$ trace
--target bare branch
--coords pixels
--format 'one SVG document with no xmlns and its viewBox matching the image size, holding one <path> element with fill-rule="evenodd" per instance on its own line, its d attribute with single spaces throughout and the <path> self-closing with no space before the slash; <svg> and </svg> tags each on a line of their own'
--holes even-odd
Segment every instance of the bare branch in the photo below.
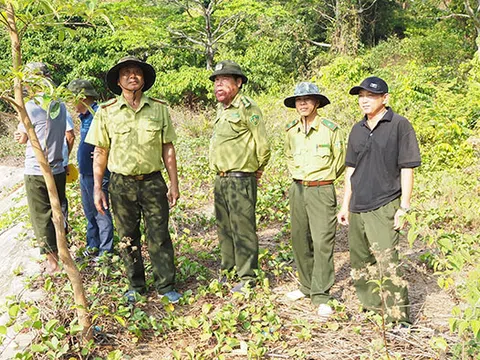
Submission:
<svg viewBox="0 0 480 360">
<path fill-rule="evenodd" d="M 16 110 L 17 112 L 20 108 L 20 106 L 15 100 L 15 99 L 9 96 L 0 96 L 0 99 L 5 101 L 12 105 Z"/>
<path fill-rule="evenodd" d="M 314 41 L 309 39 L 306 39 L 305 41 L 313 45 L 317 46 L 330 48 L 332 45 L 327 43 L 319 42 Z"/>
<path fill-rule="evenodd" d="M 220 30 L 223 26 L 232 20 L 235 20 L 235 28 L 238 24 L 239 18 L 240 18 L 240 14 L 238 13 L 226 18 L 222 19 L 216 28 L 212 33 L 212 37 L 215 37 L 216 35 Z"/>
<path fill-rule="evenodd" d="M 184 39 L 192 43 L 203 46 L 204 44 L 205 43 L 192 37 L 186 34 L 184 31 L 171 29 L 167 29 L 170 33 L 177 36 L 182 39 Z"/>
<path fill-rule="evenodd" d="M 363 6 L 360 1 L 360 7 L 357 11 L 358 14 L 360 14 L 364 12 L 369 10 L 372 6 L 373 7 L 377 0 L 373 0 L 371 4 L 368 7 L 364 8 L 363 7 Z"/>
<path fill-rule="evenodd" d="M 441 20 L 452 18 L 470 18 L 470 16 L 466 14 L 461 14 L 453 13 L 448 15 L 437 17 L 436 18 L 436 19 Z"/>
</svg>

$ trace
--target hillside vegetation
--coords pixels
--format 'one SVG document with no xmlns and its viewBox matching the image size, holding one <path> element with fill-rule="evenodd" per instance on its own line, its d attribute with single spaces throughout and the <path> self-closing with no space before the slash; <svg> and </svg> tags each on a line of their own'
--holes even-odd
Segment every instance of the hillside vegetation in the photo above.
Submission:
<svg viewBox="0 0 480 360">
<path fill-rule="evenodd" d="M 81 347 L 77 340 L 79 329 L 72 306 L 71 287 L 64 276 L 32 278 L 28 286 L 44 288 L 50 295 L 41 305 L 12 299 L 3 307 L 19 330 L 36 332 L 36 342 L 17 359 L 127 359 L 235 359 L 247 358 L 321 359 L 476 359 L 480 357 L 480 129 L 480 57 L 476 46 L 478 13 L 468 14 L 468 0 L 408 2 L 381 0 L 361 2 L 346 0 L 263 1 L 129 0 L 125 1 L 87 1 L 78 3 L 109 15 L 107 20 L 88 25 L 80 18 L 64 18 L 67 27 L 60 32 L 27 28 L 23 38 L 24 61 L 43 61 L 49 64 L 58 85 L 79 77 L 92 79 L 106 100 L 108 96 L 103 79 L 107 70 L 122 56 L 130 53 L 148 61 L 157 69 L 157 82 L 148 95 L 169 100 L 178 137 L 176 145 L 179 167 L 181 200 L 172 213 L 171 229 L 176 250 L 179 288 L 185 295 L 177 306 L 161 302 L 153 291 L 134 307 L 121 298 L 128 286 L 120 256 L 106 257 L 96 265 L 80 264 L 95 325 L 95 341 Z M 384 332 L 377 315 L 360 312 L 350 279 L 345 229 L 339 229 L 335 256 L 337 282 L 332 291 L 337 301 L 335 318 L 325 324 L 319 323 L 308 303 L 288 304 L 282 294 L 296 286 L 289 228 L 287 191 L 290 181 L 283 157 L 284 126 L 297 115 L 283 106 L 283 98 L 292 94 L 295 82 L 306 80 L 316 82 L 332 103 L 320 111 L 347 131 L 361 117 L 356 98 L 348 95 L 348 90 L 370 74 L 387 80 L 391 90 L 390 106 L 412 122 L 421 145 L 422 165 L 416 172 L 413 204 L 402 246 L 404 273 L 410 284 L 414 327 L 407 333 L 391 327 Z M 240 62 L 251 80 L 244 90 L 258 102 L 264 114 L 273 153 L 259 192 L 257 216 L 261 249 L 260 285 L 245 296 L 233 296 L 218 283 L 219 259 L 212 208 L 214 175 L 208 168 L 208 144 L 214 115 L 212 86 L 208 78 L 210 65 L 227 58 Z M 84 248 L 85 228 L 78 184 L 71 184 L 67 192 L 71 205 L 71 250 L 80 252 Z M 10 139 L 15 126 L 7 104 L 2 104 L 5 115 L 0 118 L 0 158 L 20 158 L 23 150 Z M 217 35 L 225 33 L 214 46 L 206 46 L 202 11 L 215 4 L 211 17 L 214 28 L 224 22 Z M 28 218 L 25 211 L 0 216 L 0 231 Z M 4 88 L 8 91 L 8 70 L 12 66 L 6 50 L 0 56 Z M 0 43 L 3 49 L 9 49 L 8 36 L 1 36 Z M 341 180 L 337 185 L 339 197 L 343 195 Z M 147 267 L 147 278 L 152 278 L 151 269 Z M 0 326 L 0 339 L 6 340 Z"/>
</svg>

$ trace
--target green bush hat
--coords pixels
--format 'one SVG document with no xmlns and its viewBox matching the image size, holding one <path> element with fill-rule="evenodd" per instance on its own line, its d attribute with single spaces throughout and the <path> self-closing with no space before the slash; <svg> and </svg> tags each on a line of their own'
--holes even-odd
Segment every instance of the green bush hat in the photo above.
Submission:
<svg viewBox="0 0 480 360">
<path fill-rule="evenodd" d="M 142 92 L 149 90 L 153 85 L 155 81 L 156 77 L 156 73 L 153 67 L 149 64 L 133 56 L 125 56 L 118 61 L 116 65 L 111 68 L 108 72 L 106 76 L 106 80 L 107 86 L 114 94 L 119 95 L 123 92 L 119 85 L 118 87 L 119 70 L 124 67 L 130 65 L 136 65 L 140 67 L 143 71 L 144 81 L 145 83 Z"/>
<path fill-rule="evenodd" d="M 242 78 L 242 84 L 247 84 L 248 80 L 247 76 L 242 72 L 241 68 L 238 64 L 231 60 L 225 60 L 216 64 L 214 71 L 209 78 L 212 81 L 214 81 L 216 76 L 219 75 L 233 75 L 238 76 Z"/>
<path fill-rule="evenodd" d="M 25 69 L 29 72 L 34 74 L 43 76 L 47 77 L 51 77 L 51 74 L 46 64 L 42 62 L 30 62 L 26 64 Z"/>
<path fill-rule="evenodd" d="M 90 97 L 97 98 L 100 96 L 99 95 L 96 91 L 93 86 L 88 80 L 80 79 L 75 79 L 69 83 L 67 87 L 70 91 L 76 95 L 80 94 L 81 92 L 86 97 Z"/>
<path fill-rule="evenodd" d="M 388 93 L 388 86 L 386 82 L 382 79 L 378 77 L 373 76 L 365 79 L 362 82 L 359 86 L 355 86 L 350 89 L 349 94 L 352 95 L 358 95 L 361 90 L 365 90 L 377 94 L 383 94 Z"/>
<path fill-rule="evenodd" d="M 319 100 L 320 103 L 319 108 L 323 107 L 331 103 L 330 102 L 329 99 L 325 96 L 321 94 L 318 88 L 315 84 L 308 82 L 301 82 L 296 85 L 293 96 L 286 97 L 284 101 L 284 105 L 289 108 L 295 108 L 295 102 L 297 97 L 304 96 L 310 96 L 314 97 Z"/>
</svg>

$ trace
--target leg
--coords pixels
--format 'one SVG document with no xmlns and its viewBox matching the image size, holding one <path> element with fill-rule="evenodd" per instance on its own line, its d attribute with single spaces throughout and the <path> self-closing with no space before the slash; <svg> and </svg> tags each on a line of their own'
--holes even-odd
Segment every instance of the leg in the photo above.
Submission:
<svg viewBox="0 0 480 360">
<path fill-rule="evenodd" d="M 226 190 L 227 184 L 226 179 L 218 176 L 217 175 L 214 186 L 214 202 L 217 230 L 221 254 L 221 269 L 229 271 L 233 269 L 235 265 L 235 253 L 232 230 L 230 223 L 230 210 L 228 206 Z"/>
<path fill-rule="evenodd" d="M 159 175 L 140 183 L 139 200 L 144 216 L 146 236 L 154 276 L 155 288 L 161 295 L 174 290 L 175 279 L 174 251 L 168 227 L 169 213 L 169 206 L 167 196 L 167 187 L 161 174 L 157 174 Z"/>
<path fill-rule="evenodd" d="M 141 254 L 140 229 L 141 210 L 137 195 L 139 191 L 138 182 L 118 174 L 112 174 L 109 188 L 110 192 L 112 206 L 117 226 L 117 230 L 122 243 L 127 245 L 122 253 L 126 268 L 130 284 L 130 290 L 134 290 L 140 292 L 145 292 L 145 276 L 143 258 Z"/>
<path fill-rule="evenodd" d="M 243 281 L 250 281 L 256 279 L 255 270 L 258 269 L 258 239 L 256 233 L 256 224 L 255 211 L 257 196 L 257 183 L 255 177 L 248 177 L 244 178 L 226 178 L 228 186 L 228 190 L 226 191 L 227 201 L 230 211 L 230 226 L 232 230 L 235 256 L 235 264 L 239 278 Z"/>
<path fill-rule="evenodd" d="M 305 199 L 308 218 L 313 244 L 313 268 L 311 274 L 311 300 L 314 305 L 326 304 L 331 298 L 329 294 L 329 289 L 333 286 L 335 274 L 334 265 L 334 246 L 337 222 L 336 215 L 336 208 L 337 204 L 334 184 L 319 187 L 307 188 Z"/>
<path fill-rule="evenodd" d="M 383 291 L 388 294 L 385 305 L 388 313 L 387 321 L 409 321 L 409 310 L 408 291 L 406 286 L 402 286 L 401 273 L 398 268 L 399 258 L 398 250 L 399 236 L 399 232 L 393 229 L 394 219 L 394 215 L 399 206 L 399 199 L 397 199 L 374 211 L 367 213 L 365 217 L 365 228 L 367 236 L 375 254 L 379 270 L 379 281 L 383 277 L 388 278 L 383 285 Z M 397 306 L 402 314 L 396 317 L 392 317 L 389 312 L 393 306 Z M 378 302 L 380 302 L 380 298 L 377 292 L 370 296 L 378 298 Z"/>
<path fill-rule="evenodd" d="M 350 213 L 348 237 L 349 242 L 350 258 L 352 270 L 357 272 L 364 271 L 367 266 L 375 264 L 376 260 L 370 250 L 370 247 L 365 230 L 365 222 L 364 217 L 365 213 Z M 363 276 L 354 275 L 353 278 L 354 285 L 359 299 L 365 308 L 370 309 L 378 309 L 380 306 L 380 300 L 378 296 L 376 297 L 372 296 L 375 288 L 374 284 L 368 283 L 368 279 Z"/>
<path fill-rule="evenodd" d="M 87 175 L 80 175 L 81 196 L 84 213 L 87 220 L 86 242 L 89 249 L 99 249 L 99 231 L 96 220 L 96 215 L 97 211 L 95 207 L 93 196 L 93 189 L 94 183 L 93 176 Z"/>
<path fill-rule="evenodd" d="M 306 295 L 310 296 L 311 292 L 311 286 L 313 266 L 314 262 L 312 240 L 309 227 L 307 211 L 305 201 L 305 190 L 303 185 L 293 182 L 289 190 L 289 196 L 291 224 L 292 248 L 301 286 L 300 287 L 300 291 Z"/>
<path fill-rule="evenodd" d="M 109 209 L 105 209 L 105 216 L 95 211 L 95 218 L 98 229 L 99 247 L 99 254 L 101 255 L 106 252 L 111 253 L 113 250 L 113 223 L 111 214 Z M 102 187 L 106 197 L 107 205 L 109 201 L 108 184 L 109 186 L 109 178 L 104 178 L 103 180 Z"/>
</svg>

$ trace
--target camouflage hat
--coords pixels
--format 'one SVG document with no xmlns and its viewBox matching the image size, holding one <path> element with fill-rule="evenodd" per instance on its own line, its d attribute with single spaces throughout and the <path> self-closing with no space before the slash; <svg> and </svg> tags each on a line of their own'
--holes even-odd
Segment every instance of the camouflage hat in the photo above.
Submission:
<svg viewBox="0 0 480 360">
<path fill-rule="evenodd" d="M 155 81 L 156 77 L 156 73 L 153 67 L 149 64 L 133 56 L 127 56 L 120 59 L 115 66 L 112 67 L 108 72 L 106 76 L 106 80 L 107 86 L 114 94 L 119 95 L 122 93 L 122 90 L 118 84 L 119 72 L 120 69 L 129 65 L 136 65 L 140 67 L 143 71 L 144 80 L 145 84 L 142 90 L 144 92 L 150 89 L 153 85 Z"/>
<path fill-rule="evenodd" d="M 214 71 L 210 76 L 209 79 L 214 82 L 216 76 L 219 75 L 231 75 L 238 76 L 242 78 L 242 84 L 246 84 L 248 81 L 248 79 L 242 71 L 239 65 L 238 64 L 231 60 L 225 60 L 216 64 Z"/>
<path fill-rule="evenodd" d="M 295 101 L 297 97 L 304 96 L 310 96 L 314 97 L 320 101 L 319 109 L 320 108 L 330 104 L 329 99 L 325 96 L 321 94 L 318 88 L 315 84 L 308 82 L 302 82 L 297 84 L 294 91 L 294 95 L 289 97 L 285 98 L 284 103 L 285 106 L 291 108 L 295 108 Z"/>
<path fill-rule="evenodd" d="M 88 96 L 93 97 L 98 99 L 99 95 L 96 91 L 93 86 L 88 80 L 81 79 L 77 79 L 70 82 L 67 87 L 70 91 L 76 95 L 80 94 L 81 92 L 84 96 Z"/>
<path fill-rule="evenodd" d="M 26 64 L 25 69 L 29 72 L 38 75 L 48 77 L 52 76 L 46 64 L 42 62 L 30 62 Z"/>
</svg>

